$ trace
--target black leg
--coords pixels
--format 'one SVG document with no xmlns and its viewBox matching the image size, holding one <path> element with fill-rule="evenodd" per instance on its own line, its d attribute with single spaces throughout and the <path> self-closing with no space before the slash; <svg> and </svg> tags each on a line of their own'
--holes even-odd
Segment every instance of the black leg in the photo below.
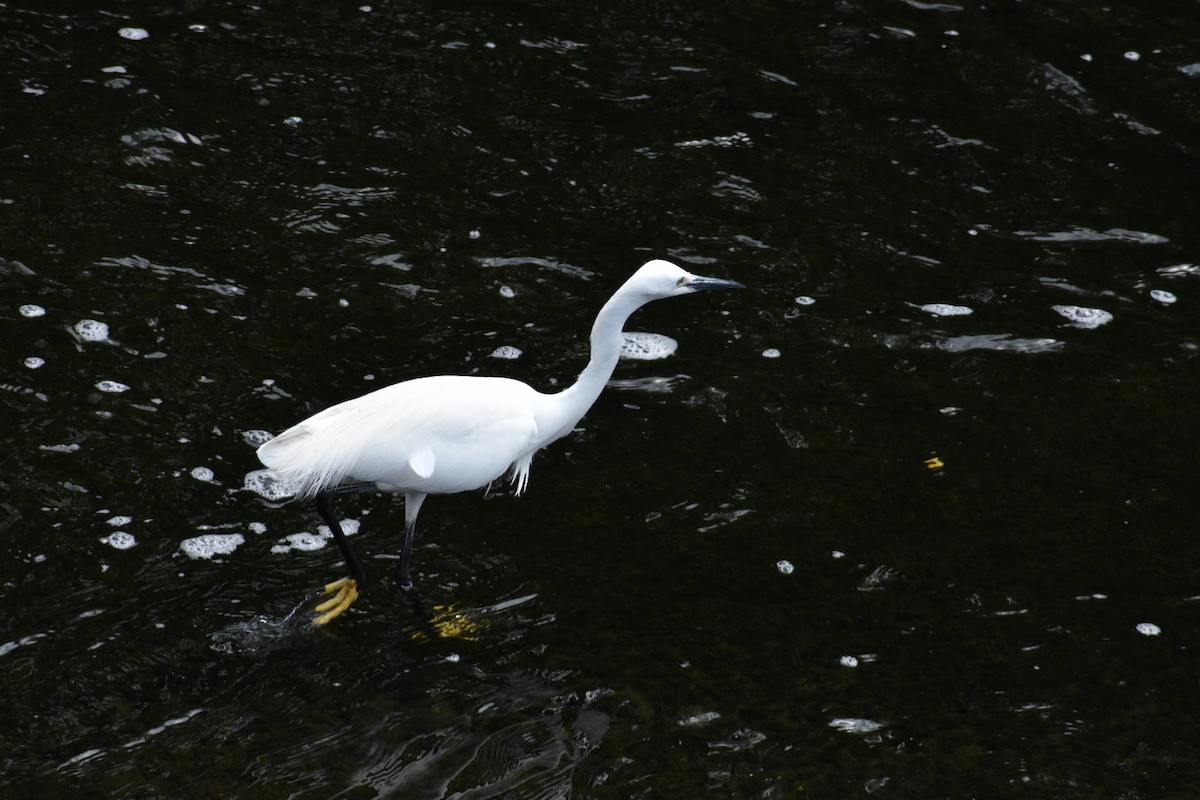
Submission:
<svg viewBox="0 0 1200 800">
<path fill-rule="evenodd" d="M 411 575 L 411 560 L 413 547 L 415 539 L 415 519 L 406 524 L 404 540 L 402 547 L 398 578 L 400 587 L 407 592 L 411 593 L 415 590 Z"/>
<path fill-rule="evenodd" d="M 349 494 L 340 487 L 319 493 L 316 498 L 317 511 L 329 527 L 340 550 L 352 578 L 361 585 L 365 585 L 366 580 L 365 573 L 361 563 L 351 548 L 345 536 L 333 507 L 333 497 L 337 494 Z M 350 491 L 361 491 L 361 489 L 353 489 Z"/>
<path fill-rule="evenodd" d="M 398 584 L 407 593 L 411 594 L 415 591 L 411 575 L 411 562 L 415 539 L 416 522 L 418 514 L 426 496 L 425 493 L 405 492 L 405 533 L 398 574 Z"/>
</svg>

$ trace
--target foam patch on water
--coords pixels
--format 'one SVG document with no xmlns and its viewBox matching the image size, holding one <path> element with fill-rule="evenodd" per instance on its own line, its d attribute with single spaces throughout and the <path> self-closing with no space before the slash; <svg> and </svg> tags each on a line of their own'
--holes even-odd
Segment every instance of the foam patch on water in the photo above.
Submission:
<svg viewBox="0 0 1200 800">
<path fill-rule="evenodd" d="M 802 306 L 807 306 L 815 304 L 816 300 L 810 296 L 797 296 L 795 299 L 795 303 Z"/>
<path fill-rule="evenodd" d="M 1087 329 L 1095 329 L 1112 321 L 1113 315 L 1109 312 L 1101 309 L 1081 307 L 1070 305 L 1054 305 L 1052 308 L 1076 327 Z"/>
<path fill-rule="evenodd" d="M 41 367 L 46 363 L 44 359 L 34 356 L 24 359 L 24 366 L 30 369 L 37 369 Z"/>
<path fill-rule="evenodd" d="M 1146 622 L 1136 624 L 1135 629 L 1138 633 L 1147 636 L 1156 636 L 1161 634 L 1161 629 L 1157 624 Z"/>
<path fill-rule="evenodd" d="M 348 518 L 339 521 L 344 535 L 351 536 L 357 534 L 361 526 L 360 520 Z M 328 538 L 332 538 L 332 533 L 330 529 L 327 525 L 320 525 L 317 532 Z"/>
<path fill-rule="evenodd" d="M 518 358 L 523 355 L 523 351 L 513 346 L 507 345 L 502 345 L 494 350 L 489 356 L 500 359 L 513 360 Z"/>
<path fill-rule="evenodd" d="M 83 341 L 88 342 L 103 342 L 108 340 L 110 331 L 107 324 L 96 320 L 88 319 L 82 319 L 73 326 L 74 333 Z"/>
<path fill-rule="evenodd" d="M 133 41 L 140 41 L 149 38 L 150 34 L 146 29 L 138 27 L 123 27 L 118 30 L 118 35 L 125 39 Z"/>
<path fill-rule="evenodd" d="M 274 471 L 266 469 L 248 472 L 244 479 L 244 488 L 270 501 L 277 501 L 292 497 L 295 493 L 293 485 L 283 479 Z"/>
<path fill-rule="evenodd" d="M 883 727 L 883 724 L 869 719 L 861 718 L 836 718 L 830 721 L 829 726 L 843 732 L 855 734 L 863 734 L 875 732 Z"/>
<path fill-rule="evenodd" d="M 622 345 L 619 357 L 632 360 L 659 360 L 667 358 L 674 354 L 678 348 L 678 342 L 670 337 L 660 334 L 640 332 L 623 332 L 622 337 Z"/>
<path fill-rule="evenodd" d="M 932 303 L 919 306 L 920 310 L 936 316 L 963 316 L 973 314 L 973 309 L 965 306 L 941 303 Z"/>
<path fill-rule="evenodd" d="M 191 559 L 211 559 L 215 556 L 231 554 L 245 542 L 244 535 L 234 533 L 232 534 L 206 534 L 184 540 L 180 545 L 180 550 Z"/>
<path fill-rule="evenodd" d="M 133 520 L 131 516 L 123 515 L 116 515 L 107 520 L 107 524 L 114 527 L 120 527 L 131 524 Z"/>
<path fill-rule="evenodd" d="M 1177 296 L 1173 293 L 1165 290 L 1155 289 L 1149 292 L 1150 297 L 1156 301 L 1165 304 L 1174 304 L 1177 300 Z"/>
<path fill-rule="evenodd" d="M 103 380 L 95 384 L 95 388 L 103 392 L 110 393 L 122 393 L 130 390 L 130 386 L 113 380 Z"/>
<path fill-rule="evenodd" d="M 190 472 L 191 477 L 197 480 L 210 483 L 214 481 L 215 475 L 212 469 L 203 466 L 199 466 L 192 469 Z"/>
<path fill-rule="evenodd" d="M 691 728 L 704 726 L 720 718 L 721 714 L 715 711 L 703 712 L 680 719 L 676 723 L 681 727 L 686 727 Z"/>
<path fill-rule="evenodd" d="M 137 545 L 137 540 L 135 536 L 125 531 L 116 531 L 101 538 L 101 542 L 119 550 L 127 550 Z"/>
<path fill-rule="evenodd" d="M 775 359 L 781 357 L 781 351 L 776 348 L 769 348 L 762 351 L 762 357 L 770 359 Z"/>
<path fill-rule="evenodd" d="M 23 304 L 18 309 L 21 316 L 28 318 L 35 318 L 43 316 L 46 314 L 45 308 L 35 304 Z"/>
<path fill-rule="evenodd" d="M 789 560 L 781 560 L 776 563 L 776 567 L 779 572 L 784 575 L 791 575 L 794 571 L 794 566 Z"/>
<path fill-rule="evenodd" d="M 324 548 L 329 541 L 327 537 L 307 532 L 299 532 L 288 536 L 280 542 L 272 546 L 271 552 L 279 554 L 289 552 L 293 550 L 304 552 L 310 552 Z"/>
<path fill-rule="evenodd" d="M 243 441 L 249 445 L 256 448 L 275 437 L 269 431 L 255 429 L 242 432 Z"/>
<path fill-rule="evenodd" d="M 300 532 L 289 535 L 271 547 L 271 552 L 279 554 L 295 551 L 307 552 L 323 549 L 333 538 L 332 533 L 327 525 L 320 525 L 316 534 L 308 532 Z M 360 530 L 361 522 L 356 519 L 342 519 L 340 523 L 343 533 L 347 536 L 352 536 Z"/>
</svg>

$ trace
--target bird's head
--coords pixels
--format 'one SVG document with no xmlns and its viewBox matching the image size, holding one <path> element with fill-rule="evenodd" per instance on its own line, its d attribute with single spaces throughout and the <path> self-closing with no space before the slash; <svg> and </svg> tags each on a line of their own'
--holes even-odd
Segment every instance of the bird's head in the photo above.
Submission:
<svg viewBox="0 0 1200 800">
<path fill-rule="evenodd" d="M 623 288 L 640 294 L 651 300 L 686 294 L 704 290 L 745 288 L 742 284 L 731 280 L 695 275 L 668 261 L 657 259 L 646 263 L 628 280 Z"/>
</svg>

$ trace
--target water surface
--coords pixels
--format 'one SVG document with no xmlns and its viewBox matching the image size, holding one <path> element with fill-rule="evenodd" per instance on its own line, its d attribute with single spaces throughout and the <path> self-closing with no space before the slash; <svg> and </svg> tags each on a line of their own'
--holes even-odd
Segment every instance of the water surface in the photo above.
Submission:
<svg viewBox="0 0 1200 800">
<path fill-rule="evenodd" d="M 5 83 L 0 129 L 0 322 L 4 343 L 0 406 L 10 434 L 0 470 L 3 719 L 0 779 L 9 795 L 51 797 L 848 797 L 1190 797 L 1200 791 L 1197 664 L 1196 421 L 1200 240 L 1196 225 L 1200 14 L 1160 4 L 1052 2 L 1028 6 L 896 3 L 556 6 L 291 3 L 287 6 L 9 3 L 0 7 Z M 437 627 L 413 612 L 392 583 L 403 519 L 399 502 L 365 496 L 342 502 L 372 581 L 353 611 L 321 631 L 305 625 L 314 592 L 343 569 L 311 509 L 245 489 L 259 442 L 320 408 L 401 379 L 446 372 L 514 376 L 545 390 L 568 385 L 585 363 L 589 320 L 625 277 L 651 256 L 746 283 L 747 291 L 651 305 L 631 325 L 679 343 L 667 358 L 626 361 L 578 431 L 536 458 L 529 488 L 429 499 L 415 566 Z"/>
</svg>

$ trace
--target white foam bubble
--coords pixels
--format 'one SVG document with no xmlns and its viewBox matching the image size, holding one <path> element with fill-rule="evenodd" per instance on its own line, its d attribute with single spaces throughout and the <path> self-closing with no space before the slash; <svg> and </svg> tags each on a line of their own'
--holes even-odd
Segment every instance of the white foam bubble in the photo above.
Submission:
<svg viewBox="0 0 1200 800">
<path fill-rule="evenodd" d="M 1150 297 L 1154 300 L 1164 304 L 1172 304 L 1176 302 L 1177 298 L 1175 294 L 1166 290 L 1154 289 L 1149 292 Z"/>
<path fill-rule="evenodd" d="M 359 520 L 348 518 L 339 521 L 341 527 L 344 534 L 348 536 L 355 535 L 360 530 L 361 524 Z M 320 525 L 318 528 L 318 533 L 325 537 L 332 538 L 332 533 L 330 529 L 327 525 Z"/>
<path fill-rule="evenodd" d="M 248 524 L 248 529 L 252 532 L 256 534 L 261 534 L 267 531 L 267 527 L 264 523 L 258 522 L 252 522 Z"/>
<path fill-rule="evenodd" d="M 137 545 L 137 538 L 131 534 L 124 531 L 116 531 L 101 538 L 101 542 L 119 550 L 124 550 L 129 549 Z"/>
<path fill-rule="evenodd" d="M 776 348 L 769 348 L 762 351 L 762 357 L 766 358 L 773 359 L 781 357 L 781 351 Z"/>
<path fill-rule="evenodd" d="M 680 719 L 676 723 L 681 727 L 700 727 L 708 724 L 720 718 L 721 714 L 715 711 L 703 712 Z"/>
<path fill-rule="evenodd" d="M 523 351 L 513 346 L 507 345 L 502 345 L 494 350 L 489 356 L 500 359 L 513 360 L 521 357 Z"/>
<path fill-rule="evenodd" d="M 279 501 L 293 496 L 295 492 L 293 486 L 284 480 L 272 470 L 264 469 L 248 472 L 244 479 L 244 488 L 270 501 Z"/>
<path fill-rule="evenodd" d="M 24 359 L 24 366 L 30 369 L 37 369 L 41 367 L 46 363 L 44 359 L 34 356 Z"/>
<path fill-rule="evenodd" d="M 661 334 L 642 332 L 623 332 L 622 337 L 622 345 L 619 357 L 632 360 L 659 360 L 667 358 L 674 354 L 678 348 L 678 342 L 672 338 Z"/>
<path fill-rule="evenodd" d="M 271 553 L 285 553 L 295 550 L 305 552 L 315 551 L 324 548 L 329 540 L 329 538 L 307 532 L 299 532 L 288 536 L 282 541 L 272 546 Z"/>
<path fill-rule="evenodd" d="M 515 291 L 510 287 L 506 285 L 502 285 L 499 289 L 499 293 L 501 297 L 508 299 L 515 297 Z"/>
<path fill-rule="evenodd" d="M 129 524 L 133 521 L 131 516 L 123 515 L 116 515 L 107 520 L 107 524 L 114 527 L 121 527 Z"/>
<path fill-rule="evenodd" d="M 207 467 L 199 466 L 192 469 L 189 473 L 194 479 L 205 482 L 213 482 L 215 477 L 213 470 Z"/>
<path fill-rule="evenodd" d="M 854 656 L 849 655 L 840 657 L 839 662 L 842 666 L 853 668 L 857 667 L 859 664 L 859 660 Z"/>
<path fill-rule="evenodd" d="M 921 311 L 937 316 L 961 316 L 973 314 L 973 309 L 965 306 L 941 303 L 923 304 L 919 307 Z"/>
<path fill-rule="evenodd" d="M 146 39 L 150 36 L 149 32 L 143 28 L 135 27 L 123 27 L 118 30 L 118 34 L 123 38 L 133 41 L 138 41 Z"/>
<path fill-rule="evenodd" d="M 255 429 L 242 432 L 243 441 L 256 448 L 275 437 L 269 431 Z"/>
<path fill-rule="evenodd" d="M 776 567 L 779 572 L 784 575 L 791 575 L 794 571 L 794 566 L 789 560 L 781 560 L 776 563 Z"/>
<path fill-rule="evenodd" d="M 73 329 L 76 334 L 82 341 L 95 342 L 100 342 L 107 341 L 109 337 L 109 326 L 105 323 L 96 320 L 88 319 L 82 319 L 74 325 Z"/>
<path fill-rule="evenodd" d="M 122 393 L 130 390 L 130 386 L 113 380 L 103 380 L 94 385 L 99 390 L 108 393 Z"/>
<path fill-rule="evenodd" d="M 1136 624 L 1135 629 L 1138 633 L 1147 636 L 1156 636 L 1161 633 L 1161 629 L 1157 624 L 1146 622 Z"/>
<path fill-rule="evenodd" d="M 809 296 L 799 296 L 795 298 L 795 303 L 802 306 L 807 306 L 815 304 L 816 300 Z"/>
<path fill-rule="evenodd" d="M 1095 329 L 1111 321 L 1114 317 L 1110 312 L 1100 309 L 1066 305 L 1054 305 L 1052 309 L 1068 320 L 1076 327 L 1087 329 Z"/>
<path fill-rule="evenodd" d="M 210 559 L 218 555 L 227 555 L 233 553 L 245 540 L 242 534 L 232 533 L 234 534 L 206 534 L 184 540 L 180 545 L 180 550 L 188 557 L 194 559 Z"/>
<path fill-rule="evenodd" d="M 30 318 L 35 318 L 43 316 L 46 314 L 45 308 L 35 304 L 24 304 L 19 307 L 19 312 L 23 317 Z"/>
<path fill-rule="evenodd" d="M 860 734 L 871 733 L 876 731 L 883 727 L 883 724 L 869 719 L 861 718 L 836 718 L 830 721 L 829 726 L 846 733 Z"/>
</svg>

